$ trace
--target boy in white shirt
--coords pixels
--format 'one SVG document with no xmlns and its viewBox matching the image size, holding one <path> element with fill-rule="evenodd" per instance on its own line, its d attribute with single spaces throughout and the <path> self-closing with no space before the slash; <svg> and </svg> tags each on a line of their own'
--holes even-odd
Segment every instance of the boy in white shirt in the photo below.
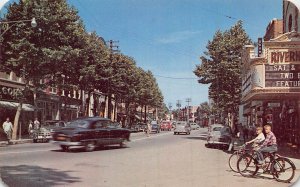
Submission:
<svg viewBox="0 0 300 187">
<path fill-rule="evenodd" d="M 257 127 L 256 129 L 257 137 L 250 141 L 246 142 L 246 145 L 252 143 L 253 143 L 253 147 L 256 147 L 260 144 L 265 140 L 265 137 L 263 133 L 263 128 L 261 127 Z"/>
</svg>

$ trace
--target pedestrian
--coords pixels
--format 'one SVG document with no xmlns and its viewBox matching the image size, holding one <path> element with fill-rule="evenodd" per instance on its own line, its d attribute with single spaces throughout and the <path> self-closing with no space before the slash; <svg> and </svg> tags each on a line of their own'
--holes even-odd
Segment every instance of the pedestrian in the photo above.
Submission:
<svg viewBox="0 0 300 187">
<path fill-rule="evenodd" d="M 40 128 L 40 121 L 39 123 L 38 118 L 35 118 L 34 125 L 34 129 L 36 130 Z"/>
<path fill-rule="evenodd" d="M 29 122 L 28 129 L 28 133 L 31 138 L 32 135 L 33 127 L 33 123 L 31 119 Z"/>
<path fill-rule="evenodd" d="M 150 135 L 151 129 L 151 125 L 149 121 L 147 123 L 147 137 L 151 136 Z"/>
<path fill-rule="evenodd" d="M 7 118 L 5 122 L 3 124 L 3 129 L 7 137 L 8 145 L 10 142 L 11 136 L 13 128 L 12 125 L 12 123 L 11 123 L 9 118 Z"/>
</svg>

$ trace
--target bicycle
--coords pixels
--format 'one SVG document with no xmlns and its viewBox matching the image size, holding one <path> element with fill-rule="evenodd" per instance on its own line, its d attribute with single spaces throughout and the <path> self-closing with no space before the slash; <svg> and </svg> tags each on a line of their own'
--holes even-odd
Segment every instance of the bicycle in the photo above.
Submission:
<svg viewBox="0 0 300 187">
<path fill-rule="evenodd" d="M 237 167 L 237 162 L 241 155 L 245 154 L 249 149 L 246 149 L 246 144 L 243 145 L 237 150 L 232 153 L 228 160 L 228 163 L 231 170 L 235 172 L 238 172 Z"/>
<path fill-rule="evenodd" d="M 285 157 L 283 157 L 279 155 L 275 152 L 269 153 L 265 153 L 264 157 L 265 159 L 265 164 L 261 165 L 258 164 L 257 156 L 257 151 L 255 150 L 251 153 L 253 154 L 247 153 L 246 153 L 240 156 L 237 163 L 237 167 L 238 171 L 242 176 L 247 177 L 251 177 L 255 176 L 258 172 L 259 169 L 262 169 L 264 174 L 268 174 L 273 175 L 273 176 L 277 181 L 281 182 L 285 182 L 287 183 L 291 181 L 294 177 L 296 168 L 293 162 L 289 159 Z M 284 178 L 286 174 L 287 178 Z"/>
</svg>

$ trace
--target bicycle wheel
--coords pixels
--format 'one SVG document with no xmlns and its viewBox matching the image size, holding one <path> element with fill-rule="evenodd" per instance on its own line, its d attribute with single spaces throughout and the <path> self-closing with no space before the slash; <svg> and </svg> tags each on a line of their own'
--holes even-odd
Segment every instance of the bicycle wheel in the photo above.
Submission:
<svg viewBox="0 0 300 187">
<path fill-rule="evenodd" d="M 257 172 L 259 168 L 256 165 L 254 158 L 250 155 L 249 154 L 245 154 L 239 157 L 241 158 L 238 159 L 237 166 L 238 171 L 242 176 L 246 177 L 250 177 L 254 176 Z"/>
<path fill-rule="evenodd" d="M 276 180 L 280 182 L 284 182 L 288 183 L 289 182 L 294 178 L 295 172 L 295 166 L 292 161 L 286 158 L 282 157 L 280 158 L 278 158 L 273 161 L 271 167 L 271 171 L 273 175 L 273 176 Z"/>
<path fill-rule="evenodd" d="M 235 172 L 238 172 L 237 165 L 238 160 L 240 156 L 238 152 L 239 151 L 235 151 L 229 158 L 228 163 L 231 170 Z"/>
</svg>

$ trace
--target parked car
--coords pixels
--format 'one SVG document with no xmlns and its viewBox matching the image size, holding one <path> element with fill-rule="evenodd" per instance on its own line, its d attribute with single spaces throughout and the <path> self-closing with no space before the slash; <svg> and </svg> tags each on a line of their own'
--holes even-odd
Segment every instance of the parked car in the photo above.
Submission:
<svg viewBox="0 0 300 187">
<path fill-rule="evenodd" d="M 229 145 L 231 141 L 231 132 L 229 127 L 221 124 L 214 124 L 210 126 L 207 137 L 207 141 L 208 145 L 221 145 L 226 146 L 224 145 Z"/>
<path fill-rule="evenodd" d="M 200 127 L 197 123 L 191 122 L 190 125 L 191 126 L 191 130 L 196 130 L 200 129 Z"/>
<path fill-rule="evenodd" d="M 140 123 L 141 130 L 144 132 L 146 132 L 148 127 L 146 123 Z"/>
<path fill-rule="evenodd" d="M 130 141 L 130 130 L 110 125 L 113 123 L 109 119 L 97 117 L 90 117 L 88 118 L 82 118 L 71 121 L 69 125 L 66 127 L 54 132 L 53 137 L 53 143 L 60 145 L 63 150 L 67 150 L 71 147 L 84 147 L 86 151 L 93 151 L 97 146 L 112 145 L 118 144 L 121 148 L 124 146 L 126 141 Z"/>
<path fill-rule="evenodd" d="M 138 132 L 142 131 L 142 126 L 141 128 L 140 124 L 133 124 L 130 126 L 130 130 L 133 132 Z"/>
<path fill-rule="evenodd" d="M 185 121 L 177 121 L 175 127 L 174 131 L 174 135 L 182 133 L 189 134 L 190 134 L 191 128 L 189 124 Z"/>
<path fill-rule="evenodd" d="M 57 130 L 62 129 L 60 128 L 66 127 L 66 123 L 64 121 L 58 120 L 48 120 L 43 123 L 42 123 L 40 128 L 38 129 L 33 130 L 32 136 L 33 140 L 34 143 L 39 142 L 49 142 L 50 139 L 52 139 L 52 133 L 53 133 Z"/>
<path fill-rule="evenodd" d="M 150 125 L 151 123 L 151 132 L 160 133 L 161 128 L 159 124 L 158 125 L 157 121 L 151 121 Z"/>
<path fill-rule="evenodd" d="M 160 125 L 161 126 L 161 130 L 164 131 L 171 131 L 172 129 L 172 123 L 169 121 L 162 121 Z"/>
</svg>

